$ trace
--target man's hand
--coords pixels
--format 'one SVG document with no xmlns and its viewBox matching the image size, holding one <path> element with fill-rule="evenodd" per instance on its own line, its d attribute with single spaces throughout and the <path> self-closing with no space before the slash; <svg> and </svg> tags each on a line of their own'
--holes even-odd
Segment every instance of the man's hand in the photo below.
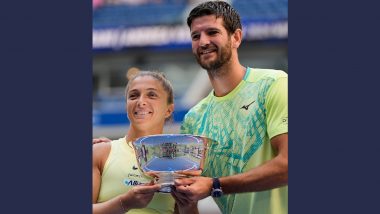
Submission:
<svg viewBox="0 0 380 214">
<path fill-rule="evenodd" d="M 104 137 L 100 137 L 102 138 L 94 138 L 92 141 L 93 144 L 102 143 L 106 142 L 110 142 L 113 141 L 109 139 Z"/>
<path fill-rule="evenodd" d="M 209 196 L 210 196 L 211 191 L 212 187 L 212 178 L 206 177 L 193 177 L 189 178 L 184 178 L 176 179 L 175 182 L 175 187 L 173 193 L 175 199 L 180 203 L 185 204 L 189 204 L 194 203 L 200 200 Z"/>
<path fill-rule="evenodd" d="M 176 192 L 174 189 L 175 189 L 173 186 L 171 193 L 172 197 L 174 198 L 176 202 L 175 207 L 175 214 L 186 214 L 190 213 L 193 214 L 197 214 L 199 213 L 198 209 L 197 202 L 191 202 L 180 195 L 183 193 Z"/>
</svg>

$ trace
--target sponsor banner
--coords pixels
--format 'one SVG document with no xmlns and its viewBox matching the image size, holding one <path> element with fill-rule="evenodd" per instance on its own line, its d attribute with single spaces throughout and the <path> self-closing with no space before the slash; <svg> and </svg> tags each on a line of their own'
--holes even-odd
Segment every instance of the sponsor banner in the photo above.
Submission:
<svg viewBox="0 0 380 214">
<path fill-rule="evenodd" d="M 164 25 L 160 26 L 146 26 L 131 28 L 105 29 L 93 29 L 93 50 L 102 49 L 108 49 L 119 50 L 124 48 L 139 47 L 148 47 L 179 46 L 187 45 L 191 44 L 189 29 L 186 25 L 175 25 L 173 26 Z M 281 20 L 283 21 L 260 22 L 243 23 L 243 39 L 249 41 L 257 40 L 280 39 L 288 39 L 288 20 Z"/>
</svg>

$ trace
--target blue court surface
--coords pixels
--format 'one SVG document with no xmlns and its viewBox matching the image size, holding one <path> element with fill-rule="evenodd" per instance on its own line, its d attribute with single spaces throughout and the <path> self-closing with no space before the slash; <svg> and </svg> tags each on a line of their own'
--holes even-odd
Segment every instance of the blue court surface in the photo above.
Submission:
<svg viewBox="0 0 380 214">
<path fill-rule="evenodd" d="M 170 158 L 162 158 L 154 157 L 144 168 L 144 170 L 149 171 L 169 171 L 190 170 L 195 170 L 199 168 L 199 164 L 186 157 L 177 157 L 172 159 Z"/>
</svg>

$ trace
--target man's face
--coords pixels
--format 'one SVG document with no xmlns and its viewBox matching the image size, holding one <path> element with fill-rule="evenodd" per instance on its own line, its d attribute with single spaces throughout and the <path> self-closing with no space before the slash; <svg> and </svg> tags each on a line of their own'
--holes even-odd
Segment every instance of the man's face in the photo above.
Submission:
<svg viewBox="0 0 380 214">
<path fill-rule="evenodd" d="M 191 25 L 192 51 L 201 67 L 207 70 L 214 70 L 218 69 L 231 59 L 232 51 L 231 43 L 231 39 L 223 25 L 223 18 L 218 18 L 214 15 L 208 15 L 200 17 L 194 19 Z"/>
</svg>

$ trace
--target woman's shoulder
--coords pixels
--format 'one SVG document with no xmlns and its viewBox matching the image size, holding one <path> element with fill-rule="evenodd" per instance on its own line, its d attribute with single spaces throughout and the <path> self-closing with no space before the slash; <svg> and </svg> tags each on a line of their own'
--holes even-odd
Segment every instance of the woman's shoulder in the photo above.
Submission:
<svg viewBox="0 0 380 214">
<path fill-rule="evenodd" d="M 98 143 L 94 145 L 93 146 L 93 157 L 95 160 L 98 159 L 104 159 L 104 157 L 108 157 L 109 152 L 110 154 L 111 149 L 111 145 L 112 141 L 110 142 L 108 142 Z"/>
<path fill-rule="evenodd" d="M 96 153 L 102 153 L 106 152 L 106 153 L 110 151 L 112 146 L 114 146 L 122 144 L 125 139 L 123 138 L 118 138 L 120 139 L 109 141 L 110 142 L 105 142 L 94 144 L 93 145 L 93 154 Z"/>
</svg>

